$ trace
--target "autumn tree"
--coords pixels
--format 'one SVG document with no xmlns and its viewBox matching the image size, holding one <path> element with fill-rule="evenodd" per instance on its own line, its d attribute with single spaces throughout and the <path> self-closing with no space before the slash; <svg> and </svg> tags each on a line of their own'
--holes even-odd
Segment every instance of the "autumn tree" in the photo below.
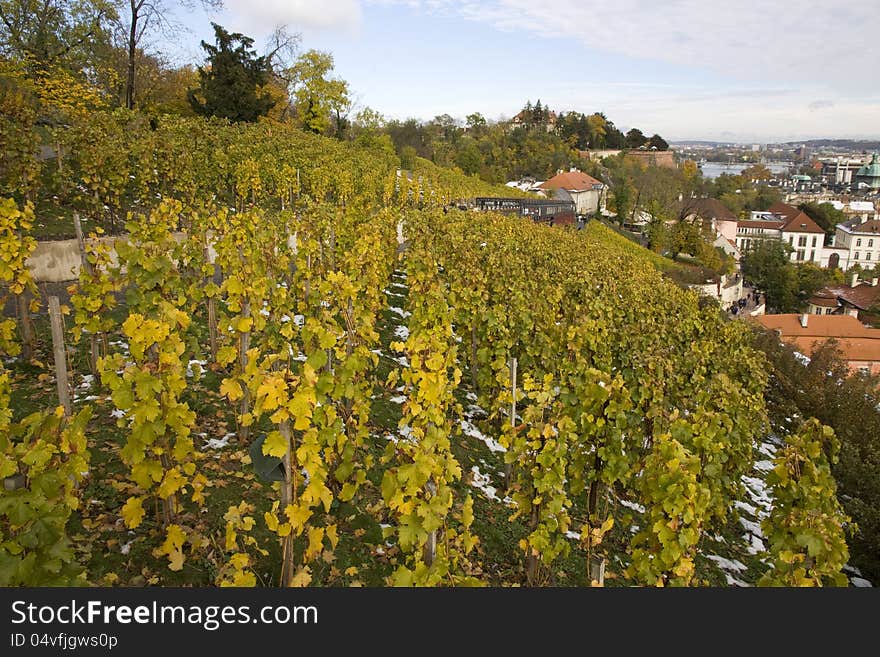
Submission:
<svg viewBox="0 0 880 657">
<path fill-rule="evenodd" d="M 638 148 L 645 144 L 648 139 L 642 132 L 642 131 L 636 128 L 632 128 L 626 133 L 625 140 L 625 144 L 627 148 Z"/>
<path fill-rule="evenodd" d="M 487 129 L 487 122 L 484 116 L 478 112 L 467 115 L 466 124 L 468 132 L 476 136 L 480 135 Z"/>
<path fill-rule="evenodd" d="M 116 16 L 112 0 L 0 0 L 0 55 L 13 59 L 24 60 L 39 66 L 65 66 L 72 70 L 78 70 L 89 59 L 89 50 L 93 42 L 106 36 L 107 23 Z"/>
<path fill-rule="evenodd" d="M 269 81 L 270 67 L 267 57 L 257 55 L 253 48 L 253 39 L 239 33 L 230 33 L 218 24 L 212 23 L 215 34 L 216 46 L 202 41 L 201 46 L 207 52 L 206 66 L 198 69 L 199 87 L 188 92 L 189 102 L 197 114 L 226 118 L 235 122 L 252 122 L 264 115 L 273 107 L 274 101 L 260 88 Z"/>
<path fill-rule="evenodd" d="M 764 165 L 760 164 L 754 164 L 744 169 L 740 172 L 740 176 L 746 181 L 753 182 L 770 180 L 773 176 L 772 172 Z"/>
<path fill-rule="evenodd" d="M 333 121 L 336 126 L 337 136 L 341 136 L 351 105 L 348 83 L 342 79 L 331 76 L 334 67 L 332 54 L 312 49 L 302 54 L 288 71 L 291 82 L 293 101 L 297 117 L 305 130 L 319 134 L 327 134 Z"/>
<path fill-rule="evenodd" d="M 645 144 L 647 148 L 665 151 L 669 149 L 669 144 L 658 134 L 653 134 L 648 140 Z"/>
<path fill-rule="evenodd" d="M 809 202 L 799 204 L 797 207 L 811 218 L 829 235 L 835 235 L 837 224 L 844 222 L 847 218 L 843 211 L 836 208 L 830 203 L 822 203 Z"/>
<path fill-rule="evenodd" d="M 607 131 L 607 119 L 601 114 L 595 113 L 586 118 L 589 136 L 589 143 L 590 147 L 599 149 L 604 148 Z"/>
<path fill-rule="evenodd" d="M 119 26 L 125 35 L 125 49 L 127 57 L 125 95 L 125 105 L 129 110 L 135 107 L 136 78 L 136 61 L 145 35 L 152 31 L 171 32 L 172 28 L 179 28 L 171 19 L 171 7 L 163 0 L 117 0 L 119 20 Z M 222 0 L 198 0 L 198 3 L 206 9 L 219 9 L 222 5 Z M 186 9 L 192 9 L 196 3 L 194 0 L 180 0 L 176 3 Z"/>
<path fill-rule="evenodd" d="M 756 288 L 766 293 L 768 306 L 779 312 L 785 312 L 797 309 L 797 286 L 796 273 L 789 257 L 792 248 L 787 244 L 775 239 L 755 240 L 757 241 L 742 255 L 741 266 L 744 277 L 752 282 Z"/>
</svg>

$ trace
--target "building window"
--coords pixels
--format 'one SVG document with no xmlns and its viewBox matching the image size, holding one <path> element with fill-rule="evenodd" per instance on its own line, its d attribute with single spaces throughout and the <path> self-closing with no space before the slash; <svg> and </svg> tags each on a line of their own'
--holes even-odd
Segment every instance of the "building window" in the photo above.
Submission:
<svg viewBox="0 0 880 657">
<path fill-rule="evenodd" d="M 799 261 L 803 261 L 805 256 L 805 251 L 803 250 L 798 250 L 797 253 L 797 260 Z"/>
<path fill-rule="evenodd" d="M 868 248 L 873 247 L 873 239 L 869 239 L 868 241 L 868 245 L 866 246 L 870 247 Z"/>
<path fill-rule="evenodd" d="M 872 256 L 871 252 L 867 252 L 865 258 L 866 260 L 870 261 Z"/>
<path fill-rule="evenodd" d="M 811 262 L 815 261 L 815 250 L 811 250 L 810 260 Z"/>
<path fill-rule="evenodd" d="M 858 238 L 856 241 L 856 246 L 859 247 L 861 246 L 861 238 Z"/>
<path fill-rule="evenodd" d="M 814 235 L 812 239 L 812 243 L 811 245 L 814 249 L 817 245 L 817 236 Z"/>
<path fill-rule="evenodd" d="M 792 245 L 793 245 L 794 237 L 793 235 L 790 235 L 789 239 L 789 243 Z"/>
<path fill-rule="evenodd" d="M 800 236 L 798 239 L 798 246 L 801 247 L 805 247 L 807 244 L 807 236 Z"/>
<path fill-rule="evenodd" d="M 860 256 L 859 252 L 855 252 L 854 255 L 854 260 L 859 260 Z"/>
</svg>

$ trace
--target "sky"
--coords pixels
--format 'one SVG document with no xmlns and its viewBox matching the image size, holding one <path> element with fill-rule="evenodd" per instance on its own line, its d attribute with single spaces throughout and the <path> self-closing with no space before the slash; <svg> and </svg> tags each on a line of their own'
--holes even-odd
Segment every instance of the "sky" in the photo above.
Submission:
<svg viewBox="0 0 880 657">
<path fill-rule="evenodd" d="M 700 139 L 750 143 L 793 141 L 815 138 L 880 138 L 880 39 L 876 31 L 880 9 L 875 0 L 797 0 L 612 0 L 225 0 L 223 10 L 207 12 L 198 5 L 177 15 L 186 29 L 160 46 L 178 62 L 200 63 L 204 55 L 199 40 L 213 41 L 212 21 L 252 37 L 260 49 L 277 24 L 301 35 L 300 50 L 317 49 L 333 54 L 336 75 L 348 81 L 358 110 L 368 106 L 389 118 L 427 120 L 444 113 L 459 119 L 477 111 L 489 119 L 510 118 L 529 100 L 558 111 L 603 112 L 622 130 L 637 127 L 647 134 L 659 133 L 668 140 Z"/>
</svg>

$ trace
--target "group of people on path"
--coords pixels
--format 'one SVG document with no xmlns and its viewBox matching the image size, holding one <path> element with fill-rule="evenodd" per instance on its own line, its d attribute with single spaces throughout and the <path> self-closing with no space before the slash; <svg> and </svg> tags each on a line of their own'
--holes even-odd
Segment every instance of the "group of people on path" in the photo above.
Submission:
<svg viewBox="0 0 880 657">
<path fill-rule="evenodd" d="M 733 303 L 728 309 L 729 313 L 734 316 L 752 309 L 760 305 L 761 299 L 761 295 L 755 290 L 750 290 L 746 296 L 742 297 Z"/>
</svg>

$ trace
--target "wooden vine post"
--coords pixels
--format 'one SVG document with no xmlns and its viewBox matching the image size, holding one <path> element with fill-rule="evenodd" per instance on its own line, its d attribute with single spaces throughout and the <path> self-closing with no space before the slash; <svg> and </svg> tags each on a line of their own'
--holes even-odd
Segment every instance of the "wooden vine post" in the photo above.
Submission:
<svg viewBox="0 0 880 657">
<path fill-rule="evenodd" d="M 86 254 L 84 238 L 79 213 L 74 212 L 73 216 L 73 220 L 81 263 L 81 267 L 90 277 L 93 273 L 92 268 L 89 262 Z M 98 375 L 97 361 L 99 356 L 99 339 L 98 335 L 94 333 L 90 333 L 90 360 L 89 358 L 90 373 L 94 376 Z"/>
<path fill-rule="evenodd" d="M 69 418 L 72 414 L 70 395 L 67 370 L 66 354 L 61 311 L 58 296 L 49 296 L 49 313 L 53 346 L 54 362 L 59 403 L 64 409 L 65 416 Z"/>
</svg>

